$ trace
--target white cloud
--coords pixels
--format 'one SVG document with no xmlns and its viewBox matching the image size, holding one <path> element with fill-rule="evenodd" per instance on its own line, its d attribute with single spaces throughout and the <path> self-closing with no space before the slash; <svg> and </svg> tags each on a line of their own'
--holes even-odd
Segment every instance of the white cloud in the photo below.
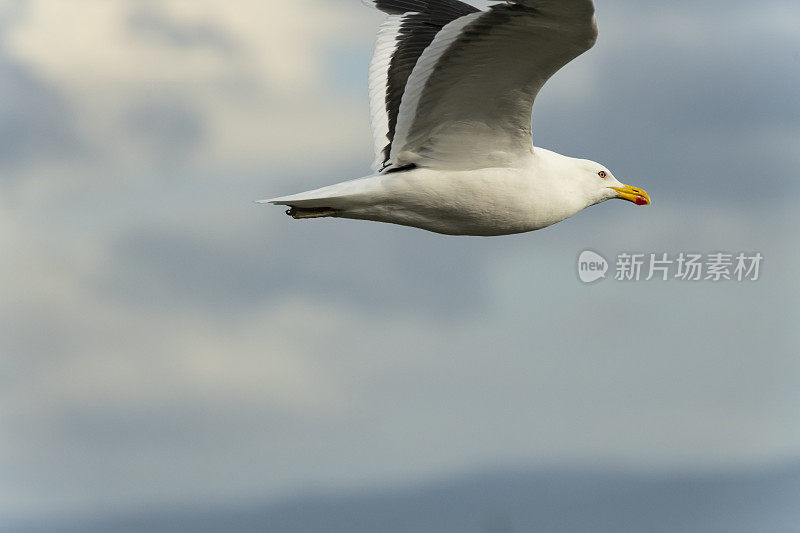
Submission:
<svg viewBox="0 0 800 533">
<path fill-rule="evenodd" d="M 267 3 L 250 0 L 223 3 L 207 0 L 170 0 L 157 2 L 136 0 L 82 0 L 67 3 L 48 0 L 31 0 L 24 18 L 13 27 L 6 37 L 8 49 L 18 58 L 34 66 L 59 85 L 80 89 L 149 84 L 156 86 L 173 84 L 188 87 L 199 84 L 216 82 L 238 75 L 253 77 L 263 86 L 286 93 L 305 89 L 324 80 L 325 47 L 361 40 L 371 19 L 367 16 L 353 18 L 354 9 L 334 8 L 332 3 L 315 0 Z M 131 20 L 140 12 L 150 12 L 153 17 L 177 28 L 211 28 L 230 40 L 236 52 L 205 46 L 179 46 L 137 31 Z M 367 14 L 366 9 L 354 12 Z"/>
<path fill-rule="evenodd" d="M 31 364 L 25 373 L 26 379 L 1 391 L 8 405 L 21 406 L 27 416 L 40 417 L 98 406 L 125 408 L 143 403 L 158 404 L 179 396 L 190 401 L 263 402 L 293 415 L 320 415 L 341 409 L 346 396 L 316 368 L 293 338 L 302 337 L 302 319 L 311 320 L 320 328 L 333 327 L 339 320 L 332 314 L 299 301 L 280 301 L 233 323 L 215 322 L 206 317 L 155 307 L 146 310 L 107 300 L 87 289 L 87 281 L 107 268 L 102 251 L 78 242 L 65 251 L 52 256 L 18 248 L 16 257 L 4 263 L 2 278 L 15 281 L 4 289 L 3 315 L 5 323 L 14 329 L 20 341 L 12 357 L 14 364 L 47 356 L 46 364 Z M 5 414 L 15 416 L 13 408 Z"/>
<path fill-rule="evenodd" d="M 357 45 L 369 48 L 378 18 L 360 4 L 346 8 L 318 0 L 264 3 L 254 0 L 225 3 L 193 0 L 170 0 L 161 2 L 82 0 L 77 2 L 31 1 L 25 15 L 10 28 L 5 38 L 7 52 L 56 87 L 67 98 L 75 112 L 75 129 L 99 151 L 118 163 L 125 161 L 132 165 L 148 155 L 139 150 L 124 128 L 124 120 L 131 107 L 148 102 L 181 102 L 202 118 L 206 137 L 196 161 L 203 165 L 235 162 L 239 165 L 270 162 L 290 164 L 300 156 L 341 161 L 368 144 L 366 88 L 348 98 L 329 99 L 331 50 Z M 154 24 L 157 32 L 136 26 L 137 15 Z M 171 43 L 170 34 L 207 37 Z"/>
</svg>

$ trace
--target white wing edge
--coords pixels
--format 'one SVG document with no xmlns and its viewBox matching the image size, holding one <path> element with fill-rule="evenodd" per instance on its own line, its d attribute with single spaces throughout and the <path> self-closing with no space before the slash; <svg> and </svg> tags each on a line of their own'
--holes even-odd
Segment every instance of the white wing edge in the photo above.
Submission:
<svg viewBox="0 0 800 533">
<path fill-rule="evenodd" d="M 456 19 L 444 26 L 431 43 L 424 51 L 413 70 L 406 85 L 400 107 L 397 124 L 391 150 L 390 161 L 395 164 L 400 166 L 404 164 L 400 157 L 402 148 L 406 145 L 408 134 L 415 119 L 420 100 L 428 79 L 436 67 L 441 57 L 458 38 L 464 28 L 478 18 L 486 14 L 484 10 Z"/>
<path fill-rule="evenodd" d="M 371 121 L 375 150 L 375 159 L 372 165 L 372 169 L 377 172 L 381 170 L 385 159 L 384 149 L 389 143 L 389 119 L 386 101 L 388 86 L 388 73 L 392 58 L 399 44 L 398 39 L 402 22 L 405 15 L 388 15 L 379 28 L 374 52 L 369 69 L 369 92 L 371 115 Z"/>
</svg>

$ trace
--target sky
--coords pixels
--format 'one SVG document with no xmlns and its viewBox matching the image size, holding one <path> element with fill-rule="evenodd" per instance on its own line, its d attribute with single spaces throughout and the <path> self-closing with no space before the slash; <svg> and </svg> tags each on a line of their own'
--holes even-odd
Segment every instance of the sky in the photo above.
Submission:
<svg viewBox="0 0 800 533">
<path fill-rule="evenodd" d="M 623 181 L 647 189 L 654 202 L 648 209 L 608 201 L 544 231 L 504 238 L 452 238 L 394 226 L 346 220 L 292 221 L 280 209 L 253 202 L 369 174 L 372 157 L 366 74 L 380 14 L 353 0 L 234 0 L 1 0 L 0 10 L 0 351 L 0 515 L 26 517 L 208 502 L 279 498 L 316 489 L 347 490 L 412 483 L 498 467 L 558 465 L 662 471 L 758 469 L 800 460 L 800 353 L 797 238 L 800 154 L 800 5 L 791 0 L 752 2 L 598 0 L 599 42 L 548 82 L 533 108 L 536 145 L 604 163 Z M 602 282 L 584 286 L 576 275 L 576 258 L 589 248 L 612 260 L 618 253 L 761 252 L 765 262 L 758 282 Z"/>
</svg>

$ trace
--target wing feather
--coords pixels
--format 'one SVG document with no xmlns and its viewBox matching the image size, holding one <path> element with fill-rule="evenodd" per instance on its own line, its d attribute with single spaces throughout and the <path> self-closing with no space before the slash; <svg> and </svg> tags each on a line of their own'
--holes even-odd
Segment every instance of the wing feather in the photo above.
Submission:
<svg viewBox="0 0 800 533">
<path fill-rule="evenodd" d="M 401 103 L 407 82 L 418 60 L 440 30 L 451 21 L 468 14 L 478 11 L 475 7 L 457 0 L 371 0 L 375 7 L 387 13 L 387 18 L 380 28 L 370 69 L 369 85 L 371 108 L 371 117 L 376 156 L 373 166 L 374 170 L 384 170 L 390 166 L 389 159 Z"/>
<path fill-rule="evenodd" d="M 531 116 L 534 99 L 546 81 L 562 67 L 593 46 L 597 35 L 593 2 L 589 0 L 521 0 L 494 6 L 488 10 L 457 19 L 443 28 L 422 54 L 406 84 L 390 154 L 390 163 L 395 166 L 415 165 L 436 168 L 481 168 L 489 166 L 508 166 L 532 150 Z"/>
</svg>

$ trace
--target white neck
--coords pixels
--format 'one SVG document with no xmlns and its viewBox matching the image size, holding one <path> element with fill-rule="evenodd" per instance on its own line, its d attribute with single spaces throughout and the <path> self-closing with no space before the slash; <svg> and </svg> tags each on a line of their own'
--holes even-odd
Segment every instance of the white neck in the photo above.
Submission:
<svg viewBox="0 0 800 533">
<path fill-rule="evenodd" d="M 546 217 L 542 222 L 554 223 L 569 217 L 598 201 L 587 196 L 587 192 L 582 177 L 585 173 L 583 160 L 568 157 L 546 149 L 534 147 L 531 172 L 531 177 L 535 185 L 534 190 L 537 215 Z"/>
</svg>

